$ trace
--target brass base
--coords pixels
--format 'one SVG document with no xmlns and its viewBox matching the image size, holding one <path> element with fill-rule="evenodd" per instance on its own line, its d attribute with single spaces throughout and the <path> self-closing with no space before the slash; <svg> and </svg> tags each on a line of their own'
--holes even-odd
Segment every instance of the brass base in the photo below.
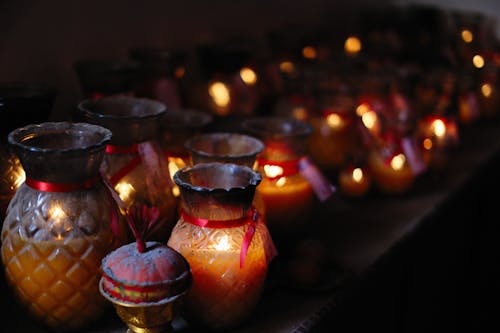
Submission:
<svg viewBox="0 0 500 333">
<path fill-rule="evenodd" d="M 130 324 L 127 324 L 128 328 L 126 332 L 127 333 L 169 333 L 173 332 L 173 330 L 172 326 L 168 324 L 160 326 L 144 328 L 135 326 Z"/>
</svg>

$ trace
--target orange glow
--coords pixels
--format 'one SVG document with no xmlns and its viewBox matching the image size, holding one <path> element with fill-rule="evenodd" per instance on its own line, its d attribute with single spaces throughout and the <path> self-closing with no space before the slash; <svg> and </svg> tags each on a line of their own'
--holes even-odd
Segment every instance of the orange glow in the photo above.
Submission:
<svg viewBox="0 0 500 333">
<path fill-rule="evenodd" d="M 168 166 L 170 177 L 173 181 L 173 177 L 176 172 L 180 169 L 185 166 L 185 163 L 183 159 L 178 157 L 168 157 Z M 172 193 L 175 197 L 179 197 L 180 195 L 180 190 L 178 186 L 174 183 L 173 187 L 172 188 Z"/>
<path fill-rule="evenodd" d="M 446 126 L 442 119 L 437 119 L 432 122 L 431 127 L 434 134 L 438 137 L 443 137 L 446 133 Z"/>
<path fill-rule="evenodd" d="M 307 112 L 306 108 L 302 107 L 295 107 L 292 112 L 293 113 L 293 117 L 297 119 L 298 120 L 305 120 L 307 117 Z"/>
<path fill-rule="evenodd" d="M 183 67 L 179 67 L 175 69 L 175 74 L 174 72 L 175 77 L 180 79 L 180 78 L 184 77 L 185 73 L 185 68 Z"/>
<path fill-rule="evenodd" d="M 355 182 L 358 183 L 362 182 L 363 178 L 364 177 L 363 172 L 361 168 L 355 168 L 352 173 L 352 177 Z"/>
<path fill-rule="evenodd" d="M 230 95 L 228 87 L 223 83 L 219 81 L 212 83 L 209 87 L 209 95 L 212 97 L 215 104 L 220 107 L 225 107 L 229 105 L 230 101 Z"/>
<path fill-rule="evenodd" d="M 326 118 L 327 123 L 330 127 L 334 129 L 338 129 L 342 127 L 344 124 L 344 122 L 340 115 L 339 115 L 335 113 L 330 113 Z"/>
<path fill-rule="evenodd" d="M 425 138 L 427 139 L 424 139 L 422 144 L 424 148 L 424 149 L 429 150 L 431 150 L 433 146 L 432 140 L 429 138 Z"/>
<path fill-rule="evenodd" d="M 470 43 L 472 42 L 474 38 L 473 34 L 470 30 L 466 29 L 463 29 L 461 32 L 461 36 L 463 41 L 466 43 Z"/>
<path fill-rule="evenodd" d="M 231 248 L 231 244 L 228 239 L 228 235 L 224 235 L 217 240 L 216 240 L 215 244 L 213 244 L 214 249 L 218 251 L 229 251 Z"/>
<path fill-rule="evenodd" d="M 282 167 L 274 165 L 266 165 L 268 164 L 264 165 L 264 171 L 267 177 L 271 178 L 275 178 L 283 174 L 284 171 Z"/>
<path fill-rule="evenodd" d="M 279 67 L 282 73 L 283 72 L 289 74 L 293 73 L 295 71 L 295 67 L 293 63 L 290 61 L 284 61 L 280 63 Z"/>
<path fill-rule="evenodd" d="M 14 181 L 11 187 L 11 190 L 16 191 L 24 182 L 26 178 L 26 176 L 24 170 L 21 166 L 19 166 L 12 170 L 12 175 L 14 179 Z"/>
<path fill-rule="evenodd" d="M 302 49 L 302 54 L 304 58 L 309 59 L 316 59 L 317 57 L 317 53 L 316 48 L 315 48 L 311 46 L 307 46 Z"/>
<path fill-rule="evenodd" d="M 480 55 L 475 55 L 472 60 L 474 66 L 479 69 L 484 67 L 485 63 L 484 58 Z"/>
<path fill-rule="evenodd" d="M 276 187 L 283 187 L 286 183 L 286 177 L 280 177 L 276 182 L 276 184 L 275 182 Z"/>
<path fill-rule="evenodd" d="M 245 67 L 240 70 L 240 76 L 241 78 L 246 84 L 251 86 L 256 84 L 257 80 L 257 75 L 251 68 Z"/>
<path fill-rule="evenodd" d="M 365 103 L 361 103 L 363 104 L 358 105 L 356 109 L 356 114 L 361 117 L 366 113 L 366 112 L 371 111 L 370 108 L 369 104 Z"/>
<path fill-rule="evenodd" d="M 344 45 L 344 48 L 347 54 L 355 55 L 356 54 L 360 52 L 362 48 L 362 44 L 359 38 L 358 38 L 354 36 L 351 36 L 347 38 Z"/>
<path fill-rule="evenodd" d="M 120 199 L 128 206 L 132 204 L 134 193 L 136 192 L 133 186 L 129 183 L 124 181 L 121 181 L 115 185 L 115 189 L 119 195 Z"/>
<path fill-rule="evenodd" d="M 392 158 L 390 164 L 393 170 L 394 169 L 396 171 L 402 170 L 406 161 L 406 159 L 404 155 L 402 154 L 398 154 Z"/>
<path fill-rule="evenodd" d="M 373 111 L 370 110 L 370 111 L 365 112 L 362 116 L 362 121 L 366 128 L 370 129 L 370 130 L 374 128 L 375 127 L 378 120 L 378 118 L 377 114 Z"/>
<path fill-rule="evenodd" d="M 490 84 L 486 83 L 481 86 L 481 91 L 484 97 L 490 97 L 493 91 L 493 87 Z"/>
</svg>

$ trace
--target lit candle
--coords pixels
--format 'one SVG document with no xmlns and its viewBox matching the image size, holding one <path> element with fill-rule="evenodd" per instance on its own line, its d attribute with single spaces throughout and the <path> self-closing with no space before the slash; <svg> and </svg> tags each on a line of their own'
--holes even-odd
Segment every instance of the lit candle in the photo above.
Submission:
<svg viewBox="0 0 500 333">
<path fill-rule="evenodd" d="M 360 39 L 358 37 L 354 36 L 350 36 L 345 40 L 344 47 L 346 54 L 351 56 L 356 55 L 360 52 L 362 48 L 362 44 Z"/>
<path fill-rule="evenodd" d="M 413 184 L 415 176 L 407 161 L 406 156 L 402 153 L 398 153 L 393 155 L 388 158 L 384 158 L 379 152 L 374 151 L 369 154 L 368 162 L 373 179 L 378 187 L 385 193 L 401 193 L 409 189 Z"/>
<path fill-rule="evenodd" d="M 355 197 L 362 197 L 367 193 L 370 188 L 371 184 L 371 180 L 367 173 L 363 168 L 359 167 L 354 168 L 349 167 L 342 170 L 339 175 L 339 183 L 341 192 L 348 196 Z"/>
<path fill-rule="evenodd" d="M 210 97 L 211 97 L 216 111 L 218 115 L 225 115 L 229 114 L 230 110 L 230 106 L 231 100 L 230 91 L 227 85 L 220 81 L 216 81 L 209 84 L 208 92 Z"/>
</svg>

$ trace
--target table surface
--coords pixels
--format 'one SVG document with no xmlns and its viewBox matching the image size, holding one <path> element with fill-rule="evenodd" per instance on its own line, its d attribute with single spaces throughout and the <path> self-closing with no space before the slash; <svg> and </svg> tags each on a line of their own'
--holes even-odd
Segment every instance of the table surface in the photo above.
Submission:
<svg viewBox="0 0 500 333">
<path fill-rule="evenodd" d="M 496 121 L 484 121 L 464 126 L 461 130 L 460 144 L 453 153 L 448 167 L 442 174 L 427 173 L 420 176 L 411 190 L 401 195 L 385 195 L 375 191 L 365 198 L 356 200 L 344 198 L 339 194 L 334 195 L 327 203 L 321 205 L 312 219 L 313 231 L 307 236 L 320 240 L 327 250 L 329 258 L 329 264 L 323 273 L 323 278 L 320 283 L 306 287 L 300 287 L 294 283 L 290 283 L 280 270 L 279 260 L 271 270 L 261 302 L 250 318 L 240 327 L 231 331 L 236 333 L 257 332 L 304 332 L 325 314 L 335 309 L 337 297 L 368 270 L 376 267 L 378 261 L 411 233 L 453 193 L 457 191 L 485 164 L 500 151 L 500 124 Z M 17 331 L 39 333 L 51 331 L 31 321 L 13 300 L 2 277 L 1 291 L 8 308 L 2 311 L 4 327 Z M 125 325 L 119 320 L 111 307 L 108 314 L 100 321 L 83 332 L 92 333 L 117 333 L 126 331 Z M 189 333 L 198 331 L 179 319 L 173 321 L 174 331 Z"/>
</svg>

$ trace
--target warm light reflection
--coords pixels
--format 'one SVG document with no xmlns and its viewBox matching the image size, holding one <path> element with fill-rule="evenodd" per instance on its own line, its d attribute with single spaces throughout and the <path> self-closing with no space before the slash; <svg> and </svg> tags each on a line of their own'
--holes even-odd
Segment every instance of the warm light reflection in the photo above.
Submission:
<svg viewBox="0 0 500 333">
<path fill-rule="evenodd" d="M 367 112 L 371 110 L 369 104 L 367 103 L 363 103 L 359 105 L 358 105 L 356 109 L 356 114 L 361 117 Z"/>
<path fill-rule="evenodd" d="M 240 70 L 240 76 L 241 78 L 246 84 L 251 86 L 256 84 L 257 80 L 257 75 L 251 68 L 245 67 Z"/>
<path fill-rule="evenodd" d="M 431 150 L 433 146 L 433 143 L 431 139 L 430 138 L 426 138 L 424 139 L 422 144 L 424 149 L 429 150 Z"/>
<path fill-rule="evenodd" d="M 309 59 L 316 59 L 317 57 L 317 53 L 316 48 L 315 48 L 311 46 L 305 46 L 302 50 L 302 54 L 304 58 Z"/>
<path fill-rule="evenodd" d="M 362 45 L 360 39 L 354 36 L 351 36 L 346 39 L 344 46 L 346 53 L 353 55 L 358 53 L 361 51 Z"/>
<path fill-rule="evenodd" d="M 167 160 L 168 160 L 168 164 L 169 174 L 172 181 L 173 181 L 173 177 L 176 172 L 183 167 L 186 166 L 184 161 L 182 158 L 176 157 L 168 157 Z M 173 187 L 172 188 L 172 193 L 175 197 L 179 197 L 180 195 L 180 190 L 178 186 L 174 183 Z"/>
<path fill-rule="evenodd" d="M 12 191 L 16 191 L 24 182 L 26 178 L 26 176 L 24 170 L 20 165 L 12 170 L 12 177 L 14 180 L 12 185 L 11 188 Z"/>
<path fill-rule="evenodd" d="M 294 118 L 298 120 L 302 120 L 302 121 L 306 119 L 307 117 L 307 112 L 306 108 L 302 107 L 295 107 L 292 112 Z"/>
<path fill-rule="evenodd" d="M 352 172 L 352 177 L 355 182 L 360 183 L 362 182 L 363 178 L 363 172 L 361 168 L 355 168 Z"/>
<path fill-rule="evenodd" d="M 185 71 L 186 71 L 184 67 L 178 67 L 177 69 L 176 67 L 174 74 L 176 78 L 180 79 L 184 77 L 185 73 Z"/>
<path fill-rule="evenodd" d="M 475 55 L 472 60 L 473 64 L 476 68 L 483 68 L 485 64 L 484 58 L 480 55 Z"/>
<path fill-rule="evenodd" d="M 229 105 L 230 101 L 230 95 L 228 87 L 223 83 L 219 81 L 212 83 L 209 88 L 209 95 L 212 97 L 215 104 L 220 107 L 225 107 Z"/>
<path fill-rule="evenodd" d="M 132 198 L 135 192 L 135 190 L 133 186 L 129 183 L 124 181 L 121 181 L 115 185 L 115 189 L 119 195 L 120 199 L 128 206 L 132 204 Z"/>
<path fill-rule="evenodd" d="M 270 165 L 266 164 L 265 166 L 264 164 L 264 171 L 267 177 L 271 178 L 275 178 L 283 174 L 284 171 L 282 167 L 274 165 Z"/>
<path fill-rule="evenodd" d="M 286 177 L 282 177 L 278 179 L 275 184 L 278 187 L 283 187 L 286 183 Z"/>
<path fill-rule="evenodd" d="M 295 71 L 295 67 L 293 63 L 290 61 L 284 61 L 280 63 L 279 67 L 281 72 L 289 74 L 293 73 Z"/>
<path fill-rule="evenodd" d="M 436 119 L 432 122 L 431 126 L 433 133 L 438 137 L 443 137 L 446 133 L 446 126 L 442 119 Z"/>
<path fill-rule="evenodd" d="M 474 37 L 472 32 L 471 31 L 467 29 L 463 29 L 461 32 L 461 36 L 463 41 L 466 43 L 470 43 L 472 42 Z"/>
<path fill-rule="evenodd" d="M 215 250 L 220 251 L 227 251 L 231 249 L 231 245 L 230 243 L 227 235 L 224 235 L 218 239 L 213 246 Z"/>
<path fill-rule="evenodd" d="M 391 167 L 396 171 L 398 171 L 402 169 L 406 161 L 404 154 L 398 154 L 393 157 L 390 162 Z"/>
<path fill-rule="evenodd" d="M 370 111 L 365 112 L 362 116 L 362 121 L 365 127 L 371 130 L 372 128 L 373 130 L 378 120 L 378 116 L 377 116 L 376 112 L 370 110 Z"/>
<path fill-rule="evenodd" d="M 488 83 L 484 83 L 486 84 L 482 84 L 481 89 L 481 91 L 484 97 L 490 97 L 493 91 L 492 85 Z"/>
<path fill-rule="evenodd" d="M 326 118 L 327 124 L 333 129 L 337 129 L 341 128 L 344 124 L 344 122 L 342 118 L 339 114 L 335 113 L 330 113 Z"/>
</svg>

